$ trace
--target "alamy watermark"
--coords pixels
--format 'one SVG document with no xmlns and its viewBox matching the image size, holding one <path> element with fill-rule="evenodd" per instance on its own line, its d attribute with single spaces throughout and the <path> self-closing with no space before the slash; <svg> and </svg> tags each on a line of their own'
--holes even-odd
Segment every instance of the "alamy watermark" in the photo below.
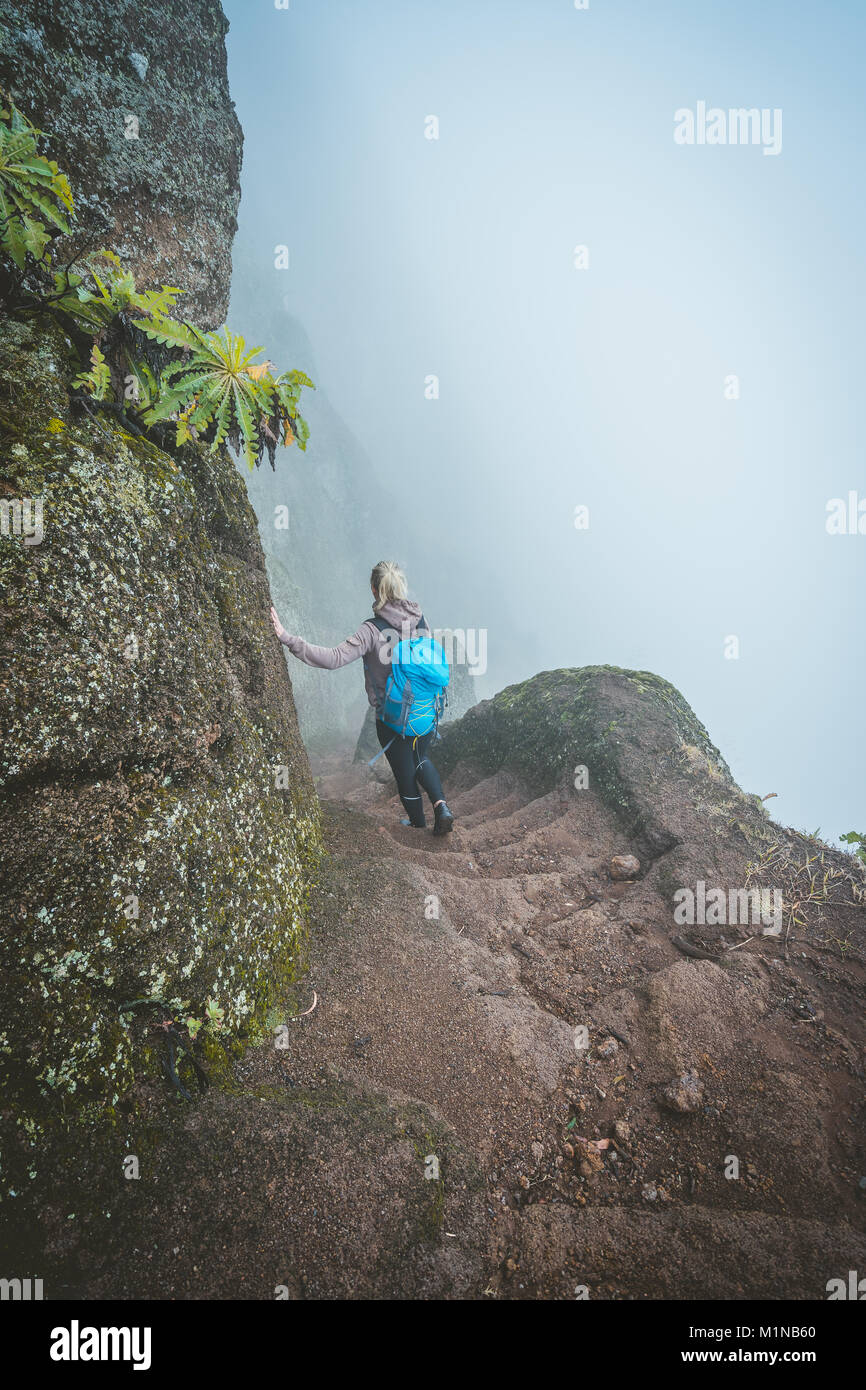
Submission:
<svg viewBox="0 0 866 1390">
<path fill-rule="evenodd" d="M 720 925 L 761 926 L 763 935 L 780 936 L 783 923 L 783 894 L 779 888 L 734 888 L 727 890 L 720 887 L 707 890 L 705 881 L 698 880 L 694 889 L 687 887 L 678 888 L 673 895 L 675 925 Z"/>
<path fill-rule="evenodd" d="M 28 498 L 0 499 L 0 535 L 7 537 L 13 536 L 22 538 L 25 545 L 29 546 L 41 544 L 44 535 L 43 520 L 44 513 L 42 496 L 34 499 Z"/>
<path fill-rule="evenodd" d="M 150 1369 L 152 1332 L 151 1327 L 127 1326 L 83 1326 L 74 1318 L 68 1327 L 60 1325 L 52 1329 L 49 1356 L 54 1361 L 97 1361 L 130 1362 L 134 1371 Z"/>
<path fill-rule="evenodd" d="M 441 629 L 436 628 L 430 635 L 442 648 L 446 660 L 450 666 L 466 664 L 473 676 L 485 675 L 487 668 L 487 628 Z M 390 664 L 397 644 L 419 635 L 421 630 L 413 629 L 409 623 L 405 622 L 400 632 L 395 628 L 383 629 L 381 633 L 382 640 L 378 653 L 380 661 L 384 664 Z"/>
<path fill-rule="evenodd" d="M 764 155 L 778 156 L 782 150 L 782 108 L 729 108 L 709 107 L 705 101 L 699 100 L 695 109 L 681 108 L 674 112 L 674 142 L 681 145 L 760 145 Z"/>
<path fill-rule="evenodd" d="M 0 1278 L 0 1301 L 40 1301 L 44 1298 L 43 1283 L 42 1278 Z"/>
<path fill-rule="evenodd" d="M 857 491 L 852 489 L 847 493 L 847 498 L 832 498 L 827 501 L 826 508 L 825 531 L 831 535 L 866 535 L 866 497 L 860 497 Z"/>
</svg>

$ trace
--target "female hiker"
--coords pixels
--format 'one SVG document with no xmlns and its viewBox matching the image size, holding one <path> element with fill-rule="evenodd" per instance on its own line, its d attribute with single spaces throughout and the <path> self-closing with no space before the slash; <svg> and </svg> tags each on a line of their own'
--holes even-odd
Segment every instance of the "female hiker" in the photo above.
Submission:
<svg viewBox="0 0 866 1390">
<path fill-rule="evenodd" d="M 381 561 L 373 569 L 370 576 L 374 617 L 366 620 L 354 634 L 334 648 L 312 645 L 299 636 L 288 634 L 282 626 L 275 609 L 271 607 L 271 619 L 276 635 L 295 657 L 310 666 L 334 670 L 362 657 L 364 663 L 365 685 L 370 705 L 376 710 L 376 733 L 396 780 L 399 795 L 408 817 L 403 823 L 422 829 L 426 824 L 421 788 L 426 792 L 434 809 L 434 834 L 443 835 L 452 830 L 454 819 L 447 805 L 439 775 L 426 753 L 434 730 L 418 736 L 403 735 L 382 720 L 393 643 L 430 631 L 418 604 L 408 599 L 405 576 L 394 562 Z"/>
</svg>

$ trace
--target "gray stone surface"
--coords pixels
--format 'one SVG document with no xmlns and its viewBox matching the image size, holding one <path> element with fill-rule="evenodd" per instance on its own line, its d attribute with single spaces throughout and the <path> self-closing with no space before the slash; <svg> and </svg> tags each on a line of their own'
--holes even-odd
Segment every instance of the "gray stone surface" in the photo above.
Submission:
<svg viewBox="0 0 866 1390">
<path fill-rule="evenodd" d="M 46 151 L 70 177 L 80 228 L 68 241 L 68 251 L 107 245 L 133 270 L 142 288 L 167 283 L 185 290 L 178 312 L 202 326 L 217 327 L 225 320 L 238 203 L 242 134 L 228 89 L 224 38 L 228 27 L 218 0 L 121 0 L 99 5 L 72 0 L 50 7 L 41 0 L 0 0 L 0 86 L 48 137 Z"/>
</svg>

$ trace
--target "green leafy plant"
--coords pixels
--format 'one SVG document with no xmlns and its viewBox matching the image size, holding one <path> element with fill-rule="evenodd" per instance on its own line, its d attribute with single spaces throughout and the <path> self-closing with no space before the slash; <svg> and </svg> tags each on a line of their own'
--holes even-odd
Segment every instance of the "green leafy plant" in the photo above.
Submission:
<svg viewBox="0 0 866 1390">
<path fill-rule="evenodd" d="M 205 1007 L 205 1019 L 189 1016 L 184 1019 L 183 1024 L 186 1028 L 191 1042 L 195 1040 L 203 1028 L 206 1033 L 217 1033 L 222 1029 L 225 1015 L 224 1010 L 214 999 L 208 998 Z"/>
<path fill-rule="evenodd" d="M 54 302 L 57 308 L 70 313 L 82 327 L 99 333 L 119 318 L 132 325 L 138 319 L 164 315 L 173 307 L 180 291 L 176 287 L 164 286 L 158 291 L 138 291 L 133 273 L 124 268 L 115 252 L 103 249 L 87 259 L 83 267 L 84 273 L 57 273 L 54 280 L 59 296 Z"/>
<path fill-rule="evenodd" d="M 73 385 L 77 386 L 84 390 L 96 401 L 103 401 L 109 398 L 111 386 L 111 374 L 105 358 L 98 345 L 94 343 L 91 352 L 91 366 L 89 371 L 82 373 L 73 380 Z"/>
<path fill-rule="evenodd" d="M 180 289 L 164 285 L 158 290 L 139 290 L 134 277 L 112 250 L 102 250 L 58 270 L 51 264 L 50 243 L 55 234 L 69 231 L 75 208 L 66 176 L 37 151 L 41 133 L 9 101 L 0 112 L 0 282 L 8 300 L 29 312 L 48 310 L 59 316 L 88 364 L 73 380 L 85 408 L 113 411 L 136 433 L 173 421 L 177 446 L 200 438 L 213 452 L 226 443 L 242 454 L 251 468 L 258 465 L 265 452 L 274 468 L 276 447 L 296 443 L 304 451 L 310 432 L 298 409 L 302 388 L 315 386 L 303 372 L 291 371 L 275 376 L 270 361 L 255 361 L 262 348 L 247 349 L 244 339 L 225 328 L 211 334 L 172 316 Z"/>
<path fill-rule="evenodd" d="M 226 440 L 244 454 L 251 468 L 259 461 L 263 447 L 257 421 L 269 412 L 271 390 L 265 376 L 251 375 L 248 369 L 261 348 L 247 349 L 243 338 L 224 329 L 219 333 L 205 333 L 191 325 L 165 318 L 142 326 L 143 333 L 162 343 L 185 348 L 189 356 L 166 366 L 161 379 L 168 388 L 146 414 L 145 421 L 151 423 L 174 416 L 177 420 L 177 443 L 181 444 L 213 427 L 210 449 L 214 451 Z"/>
<path fill-rule="evenodd" d="M 257 465 L 266 449 L 273 467 L 276 444 L 297 441 L 304 450 L 310 430 L 298 412 L 300 389 L 314 384 L 301 372 L 289 372 L 275 379 L 269 371 L 270 363 L 254 362 L 262 347 L 248 349 L 243 338 L 224 328 L 218 333 L 205 333 L 191 325 L 165 317 L 141 322 L 141 332 L 166 346 L 185 349 L 187 356 L 168 365 L 162 373 L 162 382 L 168 386 L 144 416 L 146 424 L 175 417 L 177 424 L 177 444 L 211 433 L 211 453 L 225 442 L 243 454 L 251 468 Z"/>
<path fill-rule="evenodd" d="M 42 133 L 11 102 L 4 99 L 0 117 L 0 238 L 11 259 L 20 270 L 25 270 L 29 257 L 35 262 L 45 261 L 52 236 L 70 231 L 69 216 L 74 214 L 74 202 L 68 180 L 59 170 L 56 163 L 39 154 L 38 147 Z"/>
<path fill-rule="evenodd" d="M 55 294 L 52 300 L 53 309 L 70 317 L 81 331 L 95 334 L 94 346 L 103 349 L 115 367 L 118 380 L 116 394 L 121 394 L 124 408 L 134 414 L 141 414 L 159 398 L 161 354 L 142 332 L 142 324 L 155 315 L 164 315 L 173 305 L 180 290 L 165 285 L 158 291 L 138 291 L 133 273 L 125 269 L 115 253 L 103 249 L 87 259 L 79 270 L 69 270 L 55 274 Z M 97 401 L 107 401 L 115 392 L 95 393 L 85 373 L 74 382 Z"/>
<path fill-rule="evenodd" d="M 852 831 L 839 836 L 840 840 L 844 843 L 856 846 L 853 852 L 863 863 L 866 863 L 866 834 Z"/>
<path fill-rule="evenodd" d="M 218 1005 L 217 1001 L 209 997 L 206 1003 L 207 1024 L 213 1029 L 218 1030 L 222 1027 L 224 1020 L 224 1009 Z"/>
</svg>

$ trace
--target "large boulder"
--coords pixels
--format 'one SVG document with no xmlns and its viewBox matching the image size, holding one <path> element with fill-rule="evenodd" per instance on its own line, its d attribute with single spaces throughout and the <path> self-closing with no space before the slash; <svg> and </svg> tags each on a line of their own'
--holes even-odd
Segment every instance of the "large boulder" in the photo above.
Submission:
<svg viewBox="0 0 866 1390">
<path fill-rule="evenodd" d="M 179 305 L 183 316 L 209 328 L 225 321 L 239 190 L 242 133 L 228 90 L 225 36 L 228 25 L 218 0 L 118 0 L 106 5 L 67 0 L 55 12 L 41 0 L 0 0 L 0 86 L 48 136 L 46 150 L 69 176 L 79 217 L 76 235 L 57 253 L 61 262 L 89 243 L 112 248 L 146 288 L 165 283 L 186 291 Z"/>
<path fill-rule="evenodd" d="M 598 796 L 619 823 L 626 841 L 642 861 L 653 861 L 677 846 L 704 842 L 708 827 L 738 825 L 745 837 L 757 843 L 766 840 L 768 819 L 759 798 L 741 792 L 716 746 L 681 694 L 668 682 L 652 673 L 597 666 L 544 672 L 478 704 L 444 733 L 439 759 L 443 772 L 452 773 L 462 761 L 488 774 L 507 767 L 541 794 L 556 787 L 584 789 Z"/>
<path fill-rule="evenodd" d="M 0 421 L 4 499 L 41 501 L 43 535 L 29 545 L 10 507 L 0 546 L 0 578 L 6 600 L 0 624 L 2 739 L 0 747 L 0 835 L 3 841 L 2 1062 L 8 1164 L 16 1154 L 38 1170 L 45 1133 L 74 1106 L 80 1120 L 112 1115 L 137 1076 L 160 1061 L 154 1030 L 165 1016 L 205 1018 L 207 1001 L 223 1011 L 222 1037 L 259 1032 L 302 964 L 309 871 L 319 849 L 318 811 L 282 654 L 267 624 L 269 596 L 264 560 L 244 485 L 229 456 L 194 445 L 172 455 L 102 419 L 74 415 L 68 395 L 68 344 L 51 323 L 5 323 L 0 328 Z M 8 1151 L 10 1128 L 21 1142 Z"/>
</svg>

